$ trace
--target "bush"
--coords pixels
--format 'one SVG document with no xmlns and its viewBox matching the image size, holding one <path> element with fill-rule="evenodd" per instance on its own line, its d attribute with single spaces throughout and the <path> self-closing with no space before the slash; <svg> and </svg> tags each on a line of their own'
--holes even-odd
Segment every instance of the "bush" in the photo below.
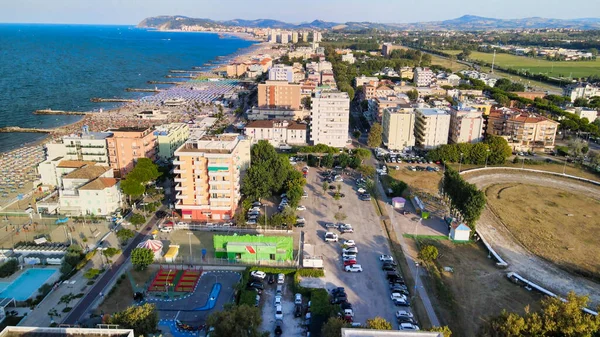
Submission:
<svg viewBox="0 0 600 337">
<path fill-rule="evenodd" d="M 424 261 L 429 262 L 433 261 L 437 259 L 439 254 L 438 250 L 435 246 L 429 245 L 425 245 L 420 248 L 418 255 L 419 258 Z"/>
<path fill-rule="evenodd" d="M 18 269 L 19 264 L 17 260 L 15 259 L 10 259 L 4 263 L 0 266 L 0 277 L 4 278 L 9 276 L 15 273 Z"/>
<path fill-rule="evenodd" d="M 66 307 L 61 311 L 65 313 L 72 311 L 71 310 L 73 309 L 70 307 Z"/>
<path fill-rule="evenodd" d="M 307 277 L 324 277 L 324 270 L 322 269 L 299 269 L 297 272 L 298 276 Z"/>
<path fill-rule="evenodd" d="M 267 267 L 263 267 L 253 266 L 248 269 L 248 273 L 251 271 L 259 270 L 264 272 L 268 274 L 279 274 L 281 273 L 287 275 L 296 272 L 296 269 L 292 268 L 285 268 Z"/>
</svg>

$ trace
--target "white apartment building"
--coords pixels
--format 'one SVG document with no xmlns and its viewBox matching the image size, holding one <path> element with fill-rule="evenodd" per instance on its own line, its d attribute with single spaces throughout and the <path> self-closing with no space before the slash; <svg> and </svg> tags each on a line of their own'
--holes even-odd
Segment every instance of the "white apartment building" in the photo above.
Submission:
<svg viewBox="0 0 600 337">
<path fill-rule="evenodd" d="M 177 158 L 174 162 L 175 168 L 174 172 L 177 176 L 174 180 L 177 184 L 175 188 L 177 202 L 174 207 L 181 212 L 182 219 L 196 221 L 227 221 L 233 218 L 241 197 L 240 190 L 240 179 L 242 174 L 248 167 L 250 163 L 250 141 L 236 133 L 228 133 L 215 136 L 205 136 L 199 139 L 191 139 L 180 147 L 175 154 Z"/>
<path fill-rule="evenodd" d="M 355 58 L 353 54 L 354 53 L 346 53 L 341 56 L 341 60 L 350 64 L 354 64 L 355 62 Z"/>
<path fill-rule="evenodd" d="M 379 82 L 379 78 L 377 77 L 368 77 L 364 75 L 359 76 L 361 77 L 355 77 L 355 85 L 356 87 L 363 86 L 372 82 L 373 82 L 373 85 L 377 87 Z"/>
<path fill-rule="evenodd" d="M 298 36 L 299 36 L 297 31 L 293 31 L 295 32 L 292 32 L 292 43 L 298 43 Z"/>
<path fill-rule="evenodd" d="M 382 119 L 383 137 L 383 142 L 386 147 L 391 150 L 403 150 L 412 148 L 415 144 L 414 126 L 416 117 L 414 109 L 409 104 L 402 104 L 395 107 L 384 109 Z"/>
<path fill-rule="evenodd" d="M 564 96 L 570 97 L 571 101 L 574 102 L 578 98 L 584 98 L 589 99 L 596 96 L 600 96 L 600 87 L 589 83 L 583 83 L 579 82 L 579 83 L 569 85 L 564 88 L 563 91 Z"/>
<path fill-rule="evenodd" d="M 433 81 L 435 77 L 432 71 L 428 68 L 426 68 L 416 67 L 414 71 L 413 81 L 417 87 L 422 87 L 429 86 Z"/>
<path fill-rule="evenodd" d="M 293 83 L 294 79 L 294 71 L 293 67 L 281 64 L 277 64 L 272 67 L 269 70 L 268 76 L 268 80 L 273 81 L 286 81 L 289 83 Z"/>
<path fill-rule="evenodd" d="M 451 119 L 450 124 L 449 141 L 452 143 L 476 143 L 483 140 L 483 132 L 484 122 L 483 113 L 474 107 L 470 107 L 459 104 L 459 107 L 453 107 L 450 111 Z"/>
<path fill-rule="evenodd" d="M 46 158 L 51 159 L 61 157 L 65 160 L 74 160 L 96 162 L 104 165 L 108 165 L 109 161 L 106 138 L 110 137 L 113 133 L 89 132 L 86 126 L 84 127 L 82 133 L 63 136 L 61 140 L 55 143 L 50 143 L 46 144 Z"/>
<path fill-rule="evenodd" d="M 322 40 L 322 33 L 321 33 L 317 31 L 313 31 L 313 42 L 321 42 Z"/>
<path fill-rule="evenodd" d="M 253 144 L 261 140 L 268 140 L 273 146 L 278 147 L 282 145 L 303 145 L 307 144 L 307 125 L 302 123 L 297 123 L 293 121 L 283 120 L 259 120 L 249 122 L 245 127 L 244 132 L 247 137 Z"/>
<path fill-rule="evenodd" d="M 328 71 L 333 71 L 332 63 L 328 61 L 320 61 L 318 64 L 318 70 L 319 72 Z"/>
<path fill-rule="evenodd" d="M 597 110 L 580 107 L 574 107 L 576 108 L 566 110 L 566 111 L 574 113 L 579 117 L 582 118 L 587 118 L 589 122 L 590 123 L 594 122 L 598 117 L 598 112 L 596 111 Z"/>
<path fill-rule="evenodd" d="M 417 108 L 416 111 L 415 134 L 416 145 L 425 149 L 430 149 L 448 143 L 448 139 L 450 126 L 451 115 L 444 110 L 428 108 Z"/>
<path fill-rule="evenodd" d="M 350 107 L 350 100 L 348 94 L 344 92 L 317 92 L 312 100 L 311 119 L 311 141 L 315 144 L 324 144 L 329 146 L 341 148 L 346 146 L 349 140 L 348 134 Z"/>
<path fill-rule="evenodd" d="M 285 44 L 289 43 L 289 32 L 286 31 L 282 31 L 280 35 L 280 42 L 281 44 Z"/>
</svg>

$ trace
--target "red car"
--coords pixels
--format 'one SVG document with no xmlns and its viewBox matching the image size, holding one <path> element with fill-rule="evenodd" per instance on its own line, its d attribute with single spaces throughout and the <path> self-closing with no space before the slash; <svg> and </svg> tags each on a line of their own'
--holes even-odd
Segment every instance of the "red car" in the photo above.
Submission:
<svg viewBox="0 0 600 337">
<path fill-rule="evenodd" d="M 355 260 L 346 260 L 348 261 L 344 261 L 343 266 L 344 264 L 344 267 L 353 265 L 357 263 L 357 261 Z"/>
</svg>

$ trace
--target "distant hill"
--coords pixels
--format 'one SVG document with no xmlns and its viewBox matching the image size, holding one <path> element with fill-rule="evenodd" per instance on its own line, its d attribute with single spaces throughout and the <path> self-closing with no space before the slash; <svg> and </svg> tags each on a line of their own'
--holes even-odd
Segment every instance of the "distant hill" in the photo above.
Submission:
<svg viewBox="0 0 600 337">
<path fill-rule="evenodd" d="M 192 18 L 179 15 L 175 16 L 162 16 L 146 18 L 137 25 L 141 28 L 154 28 L 163 30 L 170 29 L 177 29 L 184 25 L 199 25 L 207 27 L 219 27 L 238 26 L 258 28 L 305 29 L 344 29 L 348 30 L 369 29 L 396 30 L 486 30 L 505 29 L 562 28 L 585 29 L 600 29 L 600 18 L 560 19 L 552 19 L 535 17 L 519 19 L 499 19 L 468 15 L 449 20 L 428 22 L 406 23 L 389 23 L 355 22 L 338 23 L 319 20 L 297 24 L 287 23 L 282 21 L 270 19 L 245 20 L 239 19 L 219 21 L 203 18 Z"/>
</svg>

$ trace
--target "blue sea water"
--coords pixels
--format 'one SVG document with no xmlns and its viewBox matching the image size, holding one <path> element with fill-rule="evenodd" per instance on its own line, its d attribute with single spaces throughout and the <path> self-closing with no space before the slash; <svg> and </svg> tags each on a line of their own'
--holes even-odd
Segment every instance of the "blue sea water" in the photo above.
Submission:
<svg viewBox="0 0 600 337">
<path fill-rule="evenodd" d="M 11 126 L 49 128 L 77 121 L 81 117 L 71 116 L 33 115 L 34 110 L 47 108 L 71 111 L 90 111 L 115 106 L 108 103 L 91 103 L 90 97 L 112 97 L 137 98 L 149 93 L 126 93 L 124 88 L 152 88 L 156 85 L 147 84 L 147 80 L 168 81 L 181 81 L 181 79 L 164 79 L 170 69 L 190 70 L 195 66 L 201 66 L 210 61 L 215 61 L 218 56 L 230 55 L 242 48 L 249 47 L 253 42 L 231 37 L 220 38 L 217 34 L 205 33 L 162 32 L 140 29 L 130 26 L 68 25 L 18 24 L 0 24 L 0 127 Z M 6 151 L 43 138 L 40 134 L 0 133 L 0 151 Z"/>
</svg>

